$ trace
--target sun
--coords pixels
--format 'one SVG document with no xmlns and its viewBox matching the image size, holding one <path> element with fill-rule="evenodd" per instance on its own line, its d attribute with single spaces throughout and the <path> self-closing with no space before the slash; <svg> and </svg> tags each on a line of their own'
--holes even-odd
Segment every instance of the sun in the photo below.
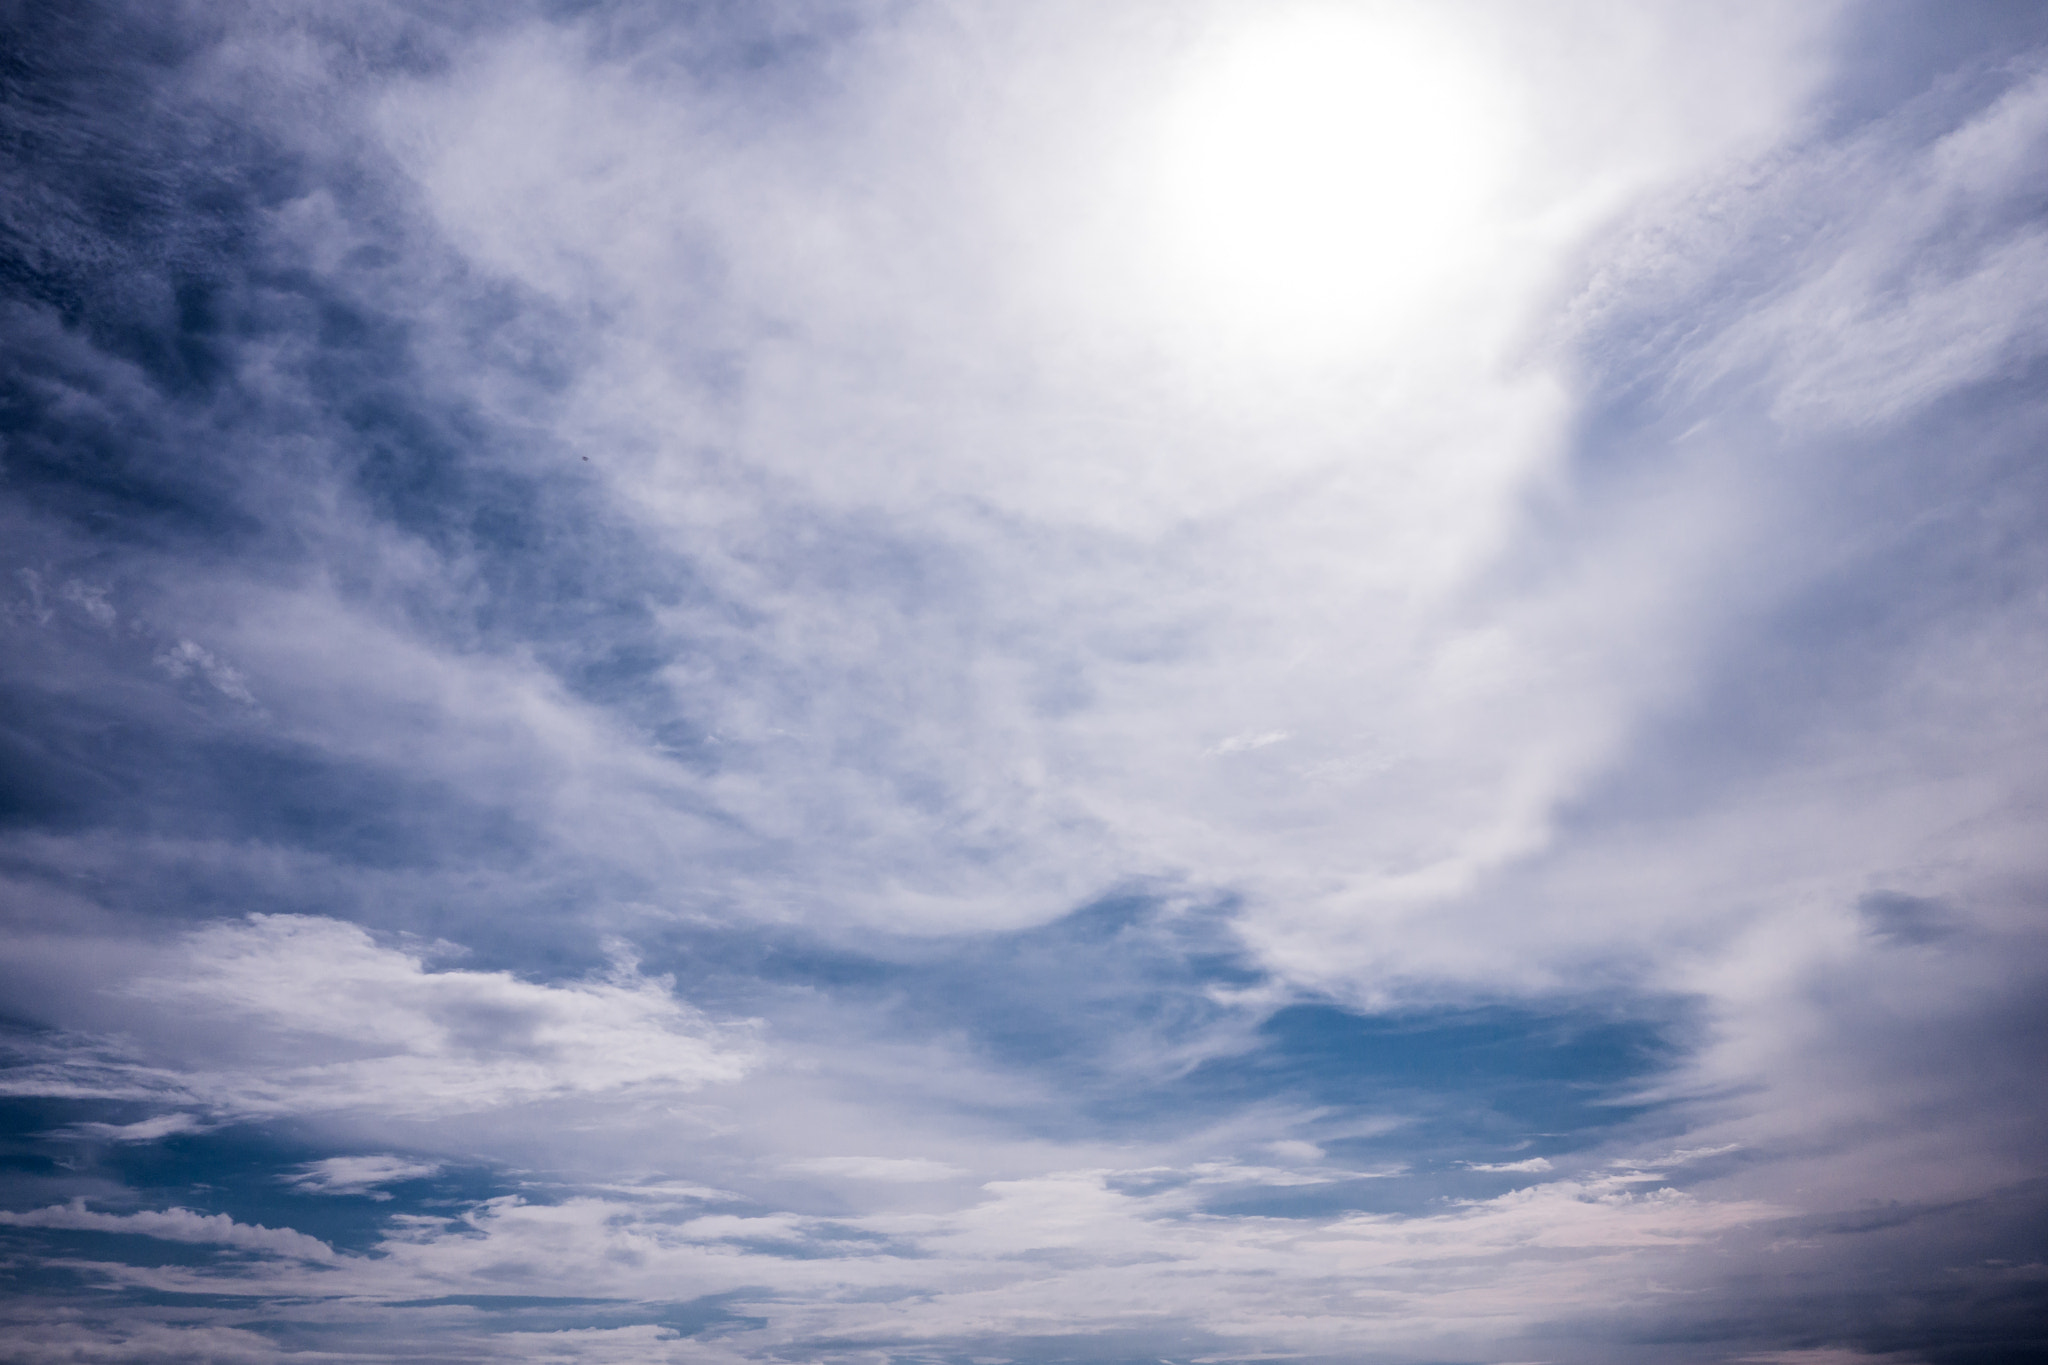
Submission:
<svg viewBox="0 0 2048 1365">
<path fill-rule="evenodd" d="M 1175 312 L 1267 342 L 1310 348 L 1391 335 L 1455 277 L 1484 239 L 1489 206 L 1505 169 L 1506 137 L 1497 90 L 1477 60 L 1445 31 L 1351 7 L 1319 6 L 1273 13 L 1217 37 L 1194 55 L 1165 101 L 1158 131 L 1147 260 L 1156 285 Z"/>
</svg>

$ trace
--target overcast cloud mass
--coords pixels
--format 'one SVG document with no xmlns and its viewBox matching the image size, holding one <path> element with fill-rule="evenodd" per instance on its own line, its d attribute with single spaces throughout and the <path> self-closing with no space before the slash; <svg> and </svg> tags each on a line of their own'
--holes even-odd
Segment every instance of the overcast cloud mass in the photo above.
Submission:
<svg viewBox="0 0 2048 1365">
<path fill-rule="evenodd" d="M 11 1362 L 533 1361 L 988 1365 L 1237 1362 L 2021 1365 L 2048 1348 L 2048 9 L 2030 1 L 702 0 L 11 1 L 0 41 L 0 1357 Z"/>
</svg>

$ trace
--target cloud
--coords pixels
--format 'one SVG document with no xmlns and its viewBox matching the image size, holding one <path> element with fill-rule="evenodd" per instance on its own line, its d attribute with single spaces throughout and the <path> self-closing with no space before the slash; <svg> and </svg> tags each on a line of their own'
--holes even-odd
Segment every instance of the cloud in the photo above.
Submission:
<svg viewBox="0 0 2048 1365">
<path fill-rule="evenodd" d="M 1546 1158 L 1536 1157 L 1514 1162 L 1486 1163 L 1463 1163 L 1468 1169 L 1489 1172 L 1520 1173 L 1544 1173 L 1554 1169 L 1553 1163 Z"/>
<path fill-rule="evenodd" d="M 1558 1182 L 1416 1218 L 1192 1218 L 1188 1186 L 1135 1196 L 1111 1188 L 1125 1172 L 1071 1171 L 990 1184 L 963 1208 L 830 1219 L 789 1214 L 654 1216 L 639 1203 L 581 1197 L 545 1204 L 496 1198 L 458 1218 L 410 1218 L 393 1227 L 371 1257 L 320 1258 L 312 1238 L 179 1212 L 123 1218 L 59 1208 L 12 1216 L 21 1225 L 125 1231 L 265 1249 L 319 1264 L 317 1275 L 287 1264 L 246 1272 L 244 1291 L 286 1296 L 318 1291 L 388 1320 L 431 1284 L 446 1302 L 583 1304 L 593 1314 L 616 1302 L 662 1303 L 682 1283 L 696 1294 L 728 1294 L 753 1322 L 721 1333 L 744 1356 L 763 1350 L 822 1349 L 845 1331 L 931 1344 L 1048 1332 L 1071 1339 L 1134 1324 L 1157 1342 L 1209 1342 L 1227 1350 L 1335 1351 L 1364 1340 L 1397 1351 L 1431 1341 L 1512 1337 L 1598 1283 L 1647 1286 L 1682 1270 L 1684 1251 L 1776 1213 L 1764 1205 L 1707 1204 L 1668 1190 L 1644 1194 L 1616 1181 Z M 193 1292 L 205 1277 L 173 1267 L 141 1274 L 158 1291 Z M 1362 1321 L 1344 1307 L 1363 1295 L 1382 1309 Z"/>
<path fill-rule="evenodd" d="M 843 1157 L 808 1158 L 786 1163 L 784 1169 L 797 1172 L 841 1176 L 864 1180 L 911 1183 L 951 1179 L 967 1174 L 963 1169 L 946 1163 L 922 1158 Z"/>
<path fill-rule="evenodd" d="M 1960 388 L 2003 374 L 2016 375 L 2048 347 L 2039 305 L 2048 287 L 2048 236 L 2000 209 L 2037 179 L 2041 147 L 2048 138 L 2048 72 L 2024 71 L 1990 106 L 1930 139 L 1885 128 L 1829 167 L 1832 195 L 1868 190 L 1880 196 L 1846 241 L 1837 241 L 1787 295 L 1745 316 L 1711 356 L 1725 368 L 1768 354 L 1780 388 L 1773 410 L 1787 420 L 1869 425 L 1892 419 Z"/>
<path fill-rule="evenodd" d="M 1644 1194 L 1616 1181 L 1558 1182 L 1419 1218 L 1189 1219 L 1186 1189 L 1136 1197 L 1110 1188 L 1118 1172 L 1066 1172 L 990 1184 L 975 1202 L 957 1212 L 871 1216 L 846 1220 L 715 1215 L 678 1222 L 637 1219 L 627 1204 L 582 1200 L 545 1207 L 503 1200 L 460 1224 L 383 1247 L 399 1283 L 424 1275 L 449 1286 L 474 1282 L 492 1266 L 546 1263 L 555 1292 L 655 1293 L 681 1276 L 704 1290 L 755 1283 L 771 1290 L 753 1301 L 772 1326 L 749 1344 L 805 1342 L 812 1331 L 856 1331 L 929 1342 L 1051 1329 L 1065 1335 L 1107 1328 L 1142 1301 L 1148 1323 L 1264 1349 L 1327 1351 L 1366 1339 L 1386 1347 L 1429 1338 L 1462 1316 L 1473 1333 L 1509 1334 L 1543 1317 L 1550 1294 L 1570 1299 L 1599 1279 L 1640 1284 L 1675 1270 L 1679 1251 L 1778 1212 L 1762 1205 L 1706 1204 L 1668 1190 Z M 924 1289 L 910 1298 L 826 1314 L 788 1297 L 825 1292 L 857 1299 L 904 1280 L 913 1270 Z M 1382 1307 L 1369 1323 L 1341 1315 L 1340 1304 L 1363 1294 Z"/>
<path fill-rule="evenodd" d="M 240 673 L 191 640 L 181 640 L 175 646 L 158 655 L 154 662 L 174 679 L 182 679 L 195 673 L 224 695 L 249 705 L 255 705 L 254 699 Z"/>
<path fill-rule="evenodd" d="M 643 976 L 626 962 L 597 979 L 554 985 L 531 983 L 506 972 L 429 971 L 415 952 L 381 946 L 357 925 L 308 916 L 260 915 L 192 930 L 122 990 L 150 1019 L 158 1057 L 187 1058 L 154 1067 L 124 1059 L 84 1070 L 89 1046 L 57 1049 L 46 1065 L 55 1074 L 27 1093 L 177 1096 L 214 1113 L 241 1117 L 350 1110 L 419 1116 L 459 1113 L 579 1095 L 685 1093 L 745 1075 L 755 1051 L 744 1029 L 718 1027 L 675 997 L 668 980 Z M 190 1123 L 170 1115 L 130 1129 L 135 1139 L 178 1131 Z"/>
<path fill-rule="evenodd" d="M 206 1124 L 198 1116 L 187 1113 L 170 1113 L 127 1124 L 88 1122 L 74 1125 L 72 1131 L 100 1140 L 119 1142 L 152 1142 L 171 1135 L 205 1130 Z"/>
<path fill-rule="evenodd" d="M 119 1214 L 90 1211 L 82 1200 L 26 1212 L 0 1211 L 0 1224 L 14 1227 L 77 1230 L 132 1234 L 180 1242 L 213 1245 L 312 1262 L 330 1262 L 336 1259 L 333 1249 L 323 1242 L 290 1229 L 238 1223 L 226 1214 L 200 1214 L 184 1208 Z"/>
<path fill-rule="evenodd" d="M 426 7 L 94 4 L 10 12 L 7 49 L 34 54 L 0 108 L 15 160 L 0 170 L 0 545 L 0 992 L 19 1015 L 0 1089 L 22 1101 L 16 1229 L 134 1232 L 255 1251 L 282 1200 L 348 1254 L 189 1266 L 106 1260 L 26 1310 L 43 1353 L 262 1355 L 233 1310 L 175 1301 L 217 1336 L 143 1322 L 177 1294 L 247 1294 L 284 1342 L 373 1355 L 746 1359 L 944 1352 L 988 1359 L 1402 1355 L 1632 1361 L 1649 1352 L 1943 1351 L 2040 1316 L 2022 1264 L 2041 1146 L 2043 562 L 2044 27 L 2022 7 L 1717 6 L 1173 4 Z"/>
<path fill-rule="evenodd" d="M 1870 932 L 1886 942 L 1903 945 L 1923 945 L 1949 937 L 1958 930 L 1953 913 L 1938 900 L 1892 891 L 1872 891 L 1858 898 L 1855 908 Z"/>
<path fill-rule="evenodd" d="M 422 1162 L 389 1155 L 329 1157 L 305 1164 L 287 1180 L 295 1188 L 310 1193 L 335 1195 L 368 1194 L 377 1199 L 390 1199 L 389 1195 L 377 1190 L 378 1186 L 425 1178 L 439 1173 L 443 1168 L 439 1162 Z"/>
<path fill-rule="evenodd" d="M 1228 737 L 1210 748 L 1207 752 L 1217 756 L 1258 749 L 1286 741 L 1290 737 L 1286 731 L 1274 731 L 1264 733 L 1248 732 Z"/>
<path fill-rule="evenodd" d="M 10 1349 L 16 1358 L 31 1365 L 85 1361 L 195 1362 L 259 1362 L 266 1365 L 279 1359 L 276 1343 L 262 1333 L 225 1326 L 181 1326 L 143 1321 L 104 1326 L 62 1321 L 18 1318 L 9 1322 Z"/>
</svg>

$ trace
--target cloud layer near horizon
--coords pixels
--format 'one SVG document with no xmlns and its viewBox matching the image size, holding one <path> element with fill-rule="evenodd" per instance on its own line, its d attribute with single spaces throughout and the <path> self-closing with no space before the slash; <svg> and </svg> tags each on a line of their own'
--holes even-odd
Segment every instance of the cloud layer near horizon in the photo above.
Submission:
<svg viewBox="0 0 2048 1365">
<path fill-rule="evenodd" d="M 2024 6 L 1304 4 L 511 6 L 487 13 L 369 2 L 298 6 L 21 5 L 6 18 L 0 727 L 11 1359 L 721 1359 L 1850 1361 L 1998 1365 L 2048 1343 L 2041 1083 L 2048 600 L 2039 373 L 2048 350 L 2048 26 Z"/>
</svg>

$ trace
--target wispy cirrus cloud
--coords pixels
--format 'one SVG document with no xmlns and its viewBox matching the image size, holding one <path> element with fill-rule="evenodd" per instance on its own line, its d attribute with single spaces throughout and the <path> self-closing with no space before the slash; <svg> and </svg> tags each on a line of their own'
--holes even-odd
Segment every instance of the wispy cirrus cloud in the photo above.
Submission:
<svg viewBox="0 0 2048 1365">
<path fill-rule="evenodd" d="M 370 1194 L 373 1198 L 387 1199 L 391 1196 L 379 1190 L 380 1186 L 428 1177 L 439 1173 L 443 1168 L 439 1162 L 424 1162 L 388 1155 L 370 1155 L 327 1158 L 303 1164 L 287 1181 L 296 1188 L 318 1194 Z"/>
<path fill-rule="evenodd" d="M 1989 1365 L 2039 1337 L 2041 938 L 2041 481 L 2043 22 L 2021 6 L 1286 3 L 441 8 L 403 3 L 166 10 L 98 0 L 9 11 L 0 149 L 0 893 L 10 1338 L 27 1358 L 284 1358 L 310 1350 L 468 1358 L 751 1360 L 919 1352 L 986 1360 L 1301 1357 L 1710 1362 L 1823 1354 Z"/>
</svg>

